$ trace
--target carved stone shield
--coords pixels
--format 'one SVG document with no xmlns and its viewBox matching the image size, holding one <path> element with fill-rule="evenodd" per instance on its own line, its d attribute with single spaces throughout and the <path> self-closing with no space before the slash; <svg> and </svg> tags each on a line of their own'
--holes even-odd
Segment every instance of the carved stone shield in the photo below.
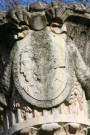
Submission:
<svg viewBox="0 0 90 135">
<path fill-rule="evenodd" d="M 37 107 L 45 108 L 49 108 L 58 105 L 66 99 L 73 87 L 74 82 L 73 79 L 73 71 L 71 66 L 70 63 L 68 52 L 66 47 L 66 43 L 62 35 L 53 35 L 47 28 L 46 30 L 38 31 L 30 31 L 30 32 L 25 38 L 20 41 L 17 42 L 17 46 L 18 48 L 15 54 L 13 65 L 13 69 L 14 81 L 17 89 L 21 96 L 29 103 Z"/>
</svg>

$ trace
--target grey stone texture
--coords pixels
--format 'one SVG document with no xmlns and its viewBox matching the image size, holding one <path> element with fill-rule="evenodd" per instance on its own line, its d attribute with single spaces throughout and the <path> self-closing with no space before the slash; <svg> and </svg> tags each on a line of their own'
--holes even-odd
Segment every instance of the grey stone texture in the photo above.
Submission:
<svg viewBox="0 0 90 135">
<path fill-rule="evenodd" d="M 5 114 L 4 119 L 4 127 L 5 135 L 70 135 L 90 135 L 90 7 L 84 7 L 83 5 L 74 3 L 70 4 L 66 4 L 62 2 L 58 1 L 54 1 L 49 4 L 44 4 L 40 2 L 34 3 L 27 7 L 19 6 L 14 7 L 7 12 L 0 12 L 0 114 Z"/>
</svg>

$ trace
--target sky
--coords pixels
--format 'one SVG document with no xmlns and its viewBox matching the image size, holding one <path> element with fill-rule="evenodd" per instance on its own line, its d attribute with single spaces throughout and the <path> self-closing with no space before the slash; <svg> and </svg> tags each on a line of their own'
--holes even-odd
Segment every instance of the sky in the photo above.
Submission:
<svg viewBox="0 0 90 135">
<path fill-rule="evenodd" d="M 66 3 L 72 3 L 73 2 L 80 3 L 80 1 L 78 0 L 62 0 Z M 88 6 L 90 6 L 90 0 L 88 0 Z M 84 5 L 85 3 L 85 1 L 87 0 L 83 0 Z"/>
<path fill-rule="evenodd" d="M 80 0 L 61 0 L 68 4 L 73 2 L 78 3 L 80 3 Z M 31 2 L 36 2 L 38 0 L 31 0 Z M 45 0 L 49 3 L 53 0 Z M 90 0 L 88 0 L 88 6 L 90 6 Z M 83 0 L 83 2 L 84 4 L 86 0 Z"/>
<path fill-rule="evenodd" d="M 74 2 L 74 3 L 80 3 L 80 0 L 62 0 L 65 3 L 69 4 L 69 3 L 73 3 Z M 0 0 L 0 4 L 2 4 L 5 7 L 7 5 L 7 6 L 10 4 L 7 4 L 9 0 Z M 30 3 L 37 2 L 37 1 L 41 1 L 41 0 L 29 0 Z M 50 3 L 51 1 L 54 1 L 54 0 L 45 0 L 47 3 Z M 22 2 L 26 3 L 27 2 L 27 0 L 22 0 Z M 88 4 L 87 5 L 90 6 L 90 0 L 88 0 Z M 0 6 L 0 11 L 2 11 L 3 10 L 2 7 Z M 86 0 L 83 0 L 83 3 L 85 3 Z M 25 4 L 22 4 L 23 6 L 27 6 Z M 7 7 L 6 11 L 8 9 L 9 10 L 10 8 Z M 5 8 L 4 8 L 5 11 Z M 18 0 L 17 0 L 18 1 Z M 56 0 L 57 1 L 57 0 Z M 7 2 L 6 1 L 7 1 Z M 6 5 L 5 4 L 6 4 Z M 9 6 L 10 7 L 10 6 Z"/>
</svg>

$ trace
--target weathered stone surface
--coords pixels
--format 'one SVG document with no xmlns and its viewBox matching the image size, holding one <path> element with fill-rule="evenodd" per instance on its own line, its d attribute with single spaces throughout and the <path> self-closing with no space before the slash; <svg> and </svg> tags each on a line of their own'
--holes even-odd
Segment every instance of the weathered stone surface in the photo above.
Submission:
<svg viewBox="0 0 90 135">
<path fill-rule="evenodd" d="M 30 5 L 28 10 L 31 11 L 40 11 L 45 10 L 51 7 L 51 4 L 44 4 L 40 2 L 35 2 L 37 3 L 31 3 L 31 5 Z"/>
<path fill-rule="evenodd" d="M 0 13 L 0 108 L 1 115 L 4 109 L 5 117 L 5 135 L 9 134 L 14 135 L 14 134 L 29 135 L 73 135 L 89 135 L 90 123 L 90 14 L 89 7 L 84 7 L 83 5 L 72 3 L 74 4 L 65 4 L 59 1 L 55 1 L 48 4 L 44 4 L 40 2 L 34 3 L 27 7 L 20 6 L 14 7 L 9 11 Z"/>
<path fill-rule="evenodd" d="M 61 1 L 55 1 L 51 2 L 52 7 L 61 7 L 65 8 L 69 6 L 68 5 Z"/>
<path fill-rule="evenodd" d="M 86 10 L 89 14 L 90 12 L 90 7 L 86 7 Z"/>
<path fill-rule="evenodd" d="M 29 23 L 32 28 L 36 30 L 43 30 L 41 29 L 46 28 L 44 27 L 48 24 L 47 19 L 45 15 L 45 12 L 35 12 L 37 13 L 32 14 L 34 13 L 31 13 L 30 22 Z"/>
<path fill-rule="evenodd" d="M 75 4 L 75 8 L 74 11 L 80 13 L 84 13 L 86 11 L 86 7 L 84 5 L 80 4 Z"/>
<path fill-rule="evenodd" d="M 6 12 L 4 11 L 5 12 L 0 12 L 0 25 L 4 24 L 5 22 L 6 24 Z"/>
</svg>

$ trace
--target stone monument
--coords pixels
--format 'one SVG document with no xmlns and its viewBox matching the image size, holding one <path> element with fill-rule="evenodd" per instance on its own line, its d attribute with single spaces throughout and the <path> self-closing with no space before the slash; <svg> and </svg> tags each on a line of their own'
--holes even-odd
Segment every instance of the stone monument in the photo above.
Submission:
<svg viewBox="0 0 90 135">
<path fill-rule="evenodd" d="M 0 15 L 0 107 L 1 111 L 0 114 L 3 114 L 4 122 L 4 134 L 7 135 L 89 135 L 90 123 L 90 7 L 85 7 L 80 4 L 66 4 L 62 2 L 55 1 L 49 4 L 44 4 L 40 2 L 34 3 L 27 7 L 19 6 L 14 7 L 7 12 L 1 12 Z"/>
</svg>

